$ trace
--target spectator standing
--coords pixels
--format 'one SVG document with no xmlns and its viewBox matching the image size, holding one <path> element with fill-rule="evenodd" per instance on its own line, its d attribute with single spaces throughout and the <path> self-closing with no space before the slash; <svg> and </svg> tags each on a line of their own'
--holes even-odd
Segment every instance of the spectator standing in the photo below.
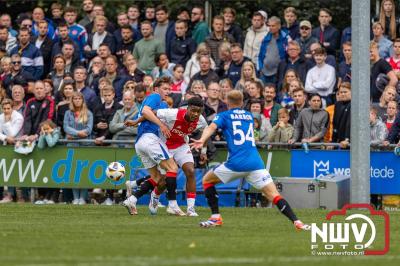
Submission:
<svg viewBox="0 0 400 266">
<path fill-rule="evenodd" d="M 22 115 L 24 114 L 25 108 L 26 106 L 24 101 L 25 93 L 24 88 L 20 85 L 13 85 L 12 88 L 12 94 L 13 106 L 13 110 L 17 111 L 18 112 Z"/>
<path fill-rule="evenodd" d="M 395 101 L 389 101 L 387 105 L 387 110 L 385 115 L 385 119 L 384 121 L 386 126 L 388 130 L 389 133 L 398 113 L 398 103 Z"/>
<path fill-rule="evenodd" d="M 110 123 L 113 117 L 117 110 L 121 109 L 123 106 L 119 104 L 115 97 L 115 93 L 113 88 L 110 86 L 103 90 L 103 96 L 104 102 L 100 106 L 94 115 L 94 124 L 93 129 L 96 134 L 96 143 L 101 144 L 104 139 L 111 139 L 112 135 L 109 129 Z"/>
<path fill-rule="evenodd" d="M 73 38 L 70 37 L 67 24 L 61 22 L 58 26 L 57 31 L 58 37 L 56 41 L 53 44 L 51 56 L 53 58 L 59 54 L 62 54 L 62 50 L 64 43 L 69 43 L 73 45 L 74 49 L 73 57 L 72 61 L 76 62 L 81 60 L 83 57 L 83 50 L 80 49 L 78 44 L 71 39 Z M 54 64 L 54 59 L 52 61 Z"/>
<path fill-rule="evenodd" d="M 394 1 L 392 0 L 382 0 L 379 15 L 378 21 L 380 22 L 384 29 L 384 35 L 388 37 L 388 39 L 392 40 L 396 39 L 399 34 L 398 31 L 398 26 L 399 20 L 396 16 L 396 6 Z"/>
<path fill-rule="evenodd" d="M 390 57 L 392 52 L 393 43 L 383 35 L 384 31 L 383 32 L 383 27 L 379 22 L 375 22 L 372 26 L 373 36 L 373 41 L 377 43 L 379 48 L 379 54 L 381 58 L 386 59 Z"/>
<path fill-rule="evenodd" d="M 93 0 L 83 0 L 82 5 L 82 10 L 83 10 L 85 15 L 84 16 L 79 22 L 79 23 L 81 26 L 85 27 L 91 23 L 94 17 L 93 9 L 94 5 L 94 4 Z"/>
<path fill-rule="evenodd" d="M 229 91 L 233 90 L 233 85 L 230 79 L 225 78 L 225 79 L 220 80 L 219 85 L 220 83 L 221 88 L 220 99 L 225 103 L 227 103 L 227 95 Z"/>
<path fill-rule="evenodd" d="M 219 47 L 220 45 L 225 42 L 233 43 L 235 41 L 234 40 L 233 36 L 228 33 L 227 34 L 224 30 L 224 17 L 219 15 L 213 18 L 212 26 L 213 30 L 211 34 L 206 38 L 205 42 L 210 49 L 211 53 L 211 56 L 214 60 L 217 66 L 221 65 L 220 64 L 219 51 L 218 53 Z"/>
<path fill-rule="evenodd" d="M 45 14 L 42 8 L 41 7 L 37 7 L 33 9 L 32 16 L 32 30 L 31 32 L 33 36 L 37 36 L 39 33 L 39 27 L 38 23 L 43 20 L 47 22 L 47 31 L 46 33 L 49 38 L 53 40 L 55 37 L 55 30 L 52 24 L 48 22 L 49 21 L 45 18 Z"/>
<path fill-rule="evenodd" d="M 207 90 L 207 97 L 205 103 L 214 110 L 216 114 L 227 110 L 227 105 L 220 100 L 219 97 L 219 96 L 221 89 L 220 85 L 216 82 L 212 82 L 208 85 Z"/>
<path fill-rule="evenodd" d="M 138 83 L 143 81 L 144 75 L 145 77 L 145 73 L 138 68 L 137 60 L 135 58 L 131 53 L 128 53 L 123 56 L 123 60 L 124 68 L 119 72 L 124 75 L 128 76 L 130 80 L 132 80 Z"/>
<path fill-rule="evenodd" d="M 244 40 L 243 35 L 243 33 L 241 28 L 236 22 L 235 24 L 236 14 L 236 10 L 230 7 L 226 7 L 223 11 L 224 23 L 224 30 L 225 32 L 230 34 L 233 38 L 233 42 L 238 43 L 243 47 Z"/>
<path fill-rule="evenodd" d="M 132 5 L 130 5 L 129 9 L 128 7 L 128 12 L 127 12 L 129 20 L 129 25 L 134 29 L 138 31 L 140 31 L 140 20 L 139 22 L 140 16 L 140 11 L 139 6 L 138 6 L 134 4 Z"/>
<path fill-rule="evenodd" d="M 112 120 L 109 125 L 110 131 L 113 135 L 113 140 L 131 140 L 137 133 L 137 127 L 127 127 L 123 124 L 128 120 L 134 120 L 134 119 L 138 112 L 138 109 L 135 103 L 134 96 L 129 90 L 123 94 L 123 108 L 116 111 L 114 115 Z"/>
<path fill-rule="evenodd" d="M 350 142 L 351 120 L 351 84 L 347 82 L 343 82 L 340 86 L 338 92 L 340 96 L 340 101 L 335 103 L 333 119 L 333 127 L 332 142 L 336 143 L 340 143 L 340 148 L 347 148 Z"/>
<path fill-rule="evenodd" d="M 89 35 L 87 44 L 84 48 L 84 54 L 86 58 L 90 60 L 97 55 L 97 51 L 101 44 L 105 44 L 109 47 L 112 54 L 115 54 L 116 49 L 116 45 L 114 37 L 112 34 L 106 31 L 106 26 L 108 21 L 106 17 L 102 16 L 96 16 L 94 19 L 94 31 Z"/>
<path fill-rule="evenodd" d="M 192 55 L 190 59 L 187 63 L 185 69 L 184 75 L 185 79 L 186 82 L 189 83 L 191 78 L 197 73 L 200 71 L 200 64 L 199 60 L 201 56 L 206 56 L 210 57 L 211 61 L 211 69 L 215 69 L 215 63 L 213 59 L 212 60 L 210 50 L 208 47 L 205 43 L 202 43 L 197 46 L 196 52 Z"/>
<path fill-rule="evenodd" d="M 92 131 L 93 127 L 93 117 L 92 113 L 86 106 L 83 94 L 79 92 L 75 92 L 72 97 L 70 108 L 65 114 L 64 118 L 63 127 L 67 136 L 67 139 L 71 140 L 78 139 L 87 139 L 91 138 Z M 88 196 L 87 189 L 72 189 L 73 195 L 73 204 L 78 205 L 76 204 L 82 205 L 86 204 L 86 200 Z M 75 146 L 74 142 L 67 145 L 71 145 Z"/>
<path fill-rule="evenodd" d="M 287 55 L 286 52 L 289 39 L 289 35 L 285 32 L 281 30 L 281 21 L 278 17 L 272 16 L 268 21 L 269 28 L 270 32 L 266 35 L 262 42 L 259 55 L 258 62 L 259 69 L 262 80 L 266 83 L 277 83 L 277 78 L 278 66 L 281 60 L 285 59 Z"/>
<path fill-rule="evenodd" d="M 63 17 L 63 12 L 64 12 L 62 4 L 55 2 L 56 3 L 52 3 L 50 8 L 51 14 L 51 21 L 52 21 L 55 28 L 59 26 L 58 25 L 62 22 L 66 22 L 65 21 Z"/>
<path fill-rule="evenodd" d="M 136 28 L 132 28 L 129 23 L 129 19 L 127 13 L 123 12 L 120 12 L 117 16 L 117 21 L 119 28 L 114 31 L 113 34 L 114 37 L 117 44 L 117 45 L 122 42 L 122 27 L 130 28 L 132 33 L 132 38 L 135 42 L 141 39 L 142 35 L 141 37 L 140 30 L 139 32 Z"/>
<path fill-rule="evenodd" d="M 93 21 L 92 21 L 86 26 L 85 27 L 87 33 L 92 33 L 94 28 L 94 18 L 98 16 L 105 16 L 104 8 L 103 5 L 99 4 L 95 4 L 93 7 Z M 106 25 L 105 30 L 110 33 L 114 33 L 116 29 L 115 25 L 110 21 L 108 20 Z"/>
<path fill-rule="evenodd" d="M 278 110 L 282 108 L 281 105 L 275 102 L 276 92 L 276 85 L 272 83 L 269 83 L 265 84 L 263 93 L 264 99 L 264 105 L 263 114 L 265 118 L 269 119 L 272 126 L 275 126 L 278 120 Z"/>
<path fill-rule="evenodd" d="M 27 101 L 24 116 L 23 134 L 25 135 L 22 137 L 30 141 L 34 141 L 38 139 L 40 133 L 40 129 L 39 124 L 48 119 L 52 120 L 54 116 L 54 100 L 50 97 L 45 95 L 45 89 L 43 81 L 36 81 L 34 88 L 34 97 Z"/>
<path fill-rule="evenodd" d="M 144 12 L 145 10 L 145 20 L 148 20 L 152 22 L 153 24 L 155 21 L 156 14 L 155 7 L 151 5 L 147 5 L 149 6 L 146 6 Z"/>
<path fill-rule="evenodd" d="M 4 47 L 5 50 L 7 54 L 10 54 L 13 49 L 17 46 L 17 39 L 14 37 L 12 35 L 9 31 L 7 27 L 5 26 L 0 25 L 0 43 L 2 47 Z"/>
<path fill-rule="evenodd" d="M 383 144 L 383 143 L 387 137 L 388 133 L 386 126 L 378 117 L 377 114 L 377 109 L 373 107 L 371 107 L 370 112 L 370 120 L 371 140 L 371 144 L 374 145 Z"/>
<path fill-rule="evenodd" d="M 311 58 L 307 59 L 306 58 L 307 68 L 308 70 L 315 66 L 316 66 L 316 62 L 314 58 L 314 55 L 317 50 L 321 48 L 323 48 L 319 42 L 311 44 L 310 49 L 311 54 Z M 336 68 L 336 57 L 332 55 L 327 54 L 327 56 L 325 62 L 329 65 L 335 68 Z"/>
<path fill-rule="evenodd" d="M 171 20 L 169 20 L 169 13 L 167 7 L 164 5 L 160 5 L 156 7 L 156 22 L 154 26 L 154 38 L 159 40 L 162 44 L 163 46 L 163 50 L 166 51 L 170 50 L 171 46 L 171 41 L 175 36 L 175 22 Z"/>
<path fill-rule="evenodd" d="M 54 95 L 60 89 L 64 76 L 66 72 L 65 70 L 66 64 L 65 58 L 60 54 L 54 57 L 54 65 L 53 70 L 49 73 L 48 78 L 50 78 L 53 84 L 54 90 Z"/>
<path fill-rule="evenodd" d="M 37 36 L 33 37 L 32 41 L 35 45 L 40 51 L 42 55 L 44 64 L 42 78 L 46 77 L 50 71 L 52 58 L 51 58 L 53 43 L 52 39 L 47 35 L 48 29 L 48 23 L 46 20 L 42 20 L 37 22 L 38 33 Z"/>
<path fill-rule="evenodd" d="M 218 82 L 219 78 L 217 74 L 211 69 L 211 58 L 207 56 L 201 56 L 199 60 L 200 66 L 200 71 L 193 76 L 190 81 L 189 86 L 190 88 L 194 80 L 199 80 L 203 81 L 206 87 L 212 82 Z"/>
<path fill-rule="evenodd" d="M 74 82 L 69 80 L 65 80 L 67 81 L 63 81 L 60 91 L 58 93 L 58 97 L 61 101 L 57 103 L 56 108 L 56 116 L 55 120 L 56 124 L 61 130 L 62 135 L 66 135 L 65 134 L 63 127 L 64 120 L 65 114 L 69 109 L 71 102 L 73 94 L 77 91 L 75 87 L 74 86 Z"/>
<path fill-rule="evenodd" d="M 352 46 L 350 42 L 344 42 L 342 46 L 343 56 L 344 54 L 344 60 L 339 64 L 338 69 L 338 87 L 339 89 L 341 83 L 344 82 L 351 82 L 351 71 L 352 51 Z"/>
<path fill-rule="evenodd" d="M 65 61 L 65 72 L 68 73 L 73 73 L 75 68 L 80 65 L 80 61 L 77 56 L 77 53 L 75 52 L 76 46 L 73 42 L 73 41 L 70 40 L 63 43 L 61 51 L 61 55 L 64 57 Z"/>
<path fill-rule="evenodd" d="M 14 84 L 26 85 L 28 82 L 34 80 L 33 76 L 28 72 L 23 70 L 21 64 L 22 60 L 20 55 L 19 54 L 15 54 L 11 56 L 11 63 L 12 65 L 11 72 L 5 76 L 3 82 L 3 86 L 6 90 L 8 97 L 11 97 L 11 89 Z"/>
<path fill-rule="evenodd" d="M 307 76 L 306 80 L 305 87 L 306 92 L 311 93 L 317 93 L 323 97 L 324 101 L 324 107 L 329 105 L 334 102 L 331 97 L 336 80 L 336 73 L 335 68 L 325 63 L 327 56 L 326 52 L 324 48 L 321 48 L 316 50 L 313 56 L 315 61 L 316 61 L 317 65 L 312 68 L 307 72 Z"/>
<path fill-rule="evenodd" d="M 332 21 L 332 13 L 329 9 L 325 8 L 321 8 L 319 12 L 319 16 L 318 18 L 320 25 L 312 30 L 312 35 L 319 40 L 319 41 L 327 51 L 328 54 L 331 55 L 336 56 L 336 52 L 339 48 L 340 34 L 338 30 L 329 23 Z"/>
<path fill-rule="evenodd" d="M 294 101 L 294 105 L 290 108 L 289 119 L 289 123 L 293 125 L 295 125 L 298 117 L 301 111 L 305 108 L 309 107 L 307 102 L 307 98 L 306 93 L 303 87 L 300 86 L 295 88 L 292 92 L 292 96 Z"/>
<path fill-rule="evenodd" d="M 27 72 L 31 73 L 35 80 L 40 79 L 43 73 L 44 65 L 43 58 L 39 49 L 34 45 L 30 42 L 30 31 L 26 28 L 20 28 L 18 37 L 19 41 L 17 46 L 11 51 L 11 55 L 19 53 L 21 56 L 21 61 L 22 69 Z"/>
<path fill-rule="evenodd" d="M 254 64 L 250 61 L 246 61 L 245 63 L 244 61 L 241 71 L 241 75 L 240 79 L 236 84 L 235 89 L 240 91 L 245 92 L 245 83 L 254 81 L 262 83 L 262 81 L 257 78 L 256 71 Z"/>
<path fill-rule="evenodd" d="M 71 6 L 67 6 L 65 9 L 64 14 L 64 19 L 67 25 L 68 29 L 68 34 L 71 39 L 72 40 L 78 45 L 79 49 L 80 58 L 83 58 L 84 47 L 87 45 L 88 37 L 88 33 L 85 28 L 81 25 L 76 23 L 78 12 L 76 8 Z"/>
<path fill-rule="evenodd" d="M 300 113 L 295 125 L 295 128 L 293 138 L 287 142 L 291 144 L 298 141 L 303 143 L 307 143 L 318 142 L 322 140 L 326 132 L 329 125 L 329 116 L 327 112 L 322 108 L 322 101 L 321 97 L 317 94 L 311 94 L 309 103 L 310 107 L 303 109 Z"/>
<path fill-rule="evenodd" d="M 295 40 L 300 37 L 300 29 L 299 24 L 297 20 L 297 10 L 293 7 L 287 7 L 284 11 L 284 17 L 285 23 L 282 29 L 287 32 L 292 40 Z"/>
<path fill-rule="evenodd" d="M 12 22 L 10 14 L 4 13 L 0 16 L 0 24 L 1 26 L 5 26 L 8 30 L 12 37 L 17 37 L 18 33 L 17 31 L 12 28 Z"/>
<path fill-rule="evenodd" d="M 247 31 L 246 37 L 244 43 L 244 56 L 250 58 L 253 63 L 255 64 L 257 69 L 259 69 L 258 62 L 258 56 L 260 51 L 260 47 L 263 40 L 268 33 L 268 28 L 265 24 L 264 18 L 262 14 L 258 12 L 254 12 L 252 18 L 251 23 L 252 25 Z"/>
<path fill-rule="evenodd" d="M 243 64 L 248 61 L 250 61 L 250 59 L 246 57 L 244 57 L 242 48 L 241 48 L 240 44 L 236 43 L 235 43 L 231 45 L 231 50 L 230 48 L 231 54 L 231 58 L 232 60 L 226 72 L 226 78 L 229 78 L 232 82 L 233 86 L 236 86 L 236 83 L 240 80 Z"/>
<path fill-rule="evenodd" d="M 396 39 L 395 39 L 393 43 L 393 49 L 391 53 L 393 55 L 385 60 L 390 64 L 398 79 L 400 78 L 400 38 Z"/>
<path fill-rule="evenodd" d="M 204 42 L 206 38 L 209 34 L 209 29 L 207 23 L 203 20 L 205 19 L 204 8 L 201 6 L 196 6 L 192 8 L 191 17 L 191 21 L 193 25 L 192 36 L 192 37 L 196 42 L 198 44 Z"/>
<path fill-rule="evenodd" d="M 135 47 L 133 51 L 133 56 L 138 60 L 139 64 L 138 63 L 139 68 L 147 74 L 150 74 L 152 70 L 155 66 L 155 62 L 154 62 L 156 54 L 164 53 L 163 44 L 159 40 L 154 38 L 153 33 L 153 29 L 150 21 L 143 21 L 141 24 L 141 32 L 143 36 L 143 39 L 136 43 Z"/>
<path fill-rule="evenodd" d="M 297 74 L 302 83 L 305 83 L 306 79 L 307 71 L 307 65 L 304 59 L 300 57 L 301 51 L 300 45 L 295 41 L 289 41 L 288 46 L 287 52 L 288 56 L 286 59 L 281 60 L 278 66 L 278 70 L 277 74 L 278 78 L 278 88 L 281 89 L 283 85 L 285 75 L 288 70 L 294 70 Z"/>
<path fill-rule="evenodd" d="M 312 57 L 311 50 L 311 45 L 314 43 L 318 43 L 319 40 L 316 37 L 312 36 L 312 27 L 311 23 L 307 20 L 304 20 L 300 22 L 300 32 L 299 36 L 295 39 L 299 44 L 301 48 L 301 56 L 307 59 Z"/>
<path fill-rule="evenodd" d="M 89 108 L 92 113 L 96 110 L 97 106 L 98 106 L 99 100 L 94 91 L 88 87 L 85 84 L 87 76 L 87 73 L 85 68 L 80 66 L 80 67 L 75 68 L 73 75 L 73 77 L 75 81 L 75 88 L 78 90 L 76 91 L 82 93 L 85 99 L 85 107 Z"/>
<path fill-rule="evenodd" d="M 372 106 L 376 109 L 378 118 L 382 120 L 383 121 L 385 120 L 385 116 L 387 108 L 387 104 L 391 101 L 395 100 L 397 97 L 396 88 L 389 85 L 387 86 L 386 86 L 382 94 L 378 103 L 373 103 Z"/>
<path fill-rule="evenodd" d="M 125 54 L 130 54 L 133 52 L 135 44 L 133 29 L 128 25 L 122 25 L 120 28 L 121 37 L 121 41 L 116 43 L 116 50 L 115 55 L 117 56 L 120 67 L 123 63 L 123 58 Z"/>
<path fill-rule="evenodd" d="M 370 88 L 371 92 L 370 93 L 372 102 L 379 102 L 380 96 L 382 95 L 382 91 L 379 90 L 376 84 L 377 79 L 380 74 L 384 74 L 388 76 L 389 80 L 389 85 L 395 87 L 398 81 L 397 77 L 395 73 L 392 69 L 389 63 L 383 59 L 379 55 L 379 48 L 377 42 L 370 42 L 370 59 L 371 63 Z"/>
<path fill-rule="evenodd" d="M 179 64 L 185 67 L 187 63 L 196 50 L 196 42 L 192 38 L 187 36 L 188 26 L 187 22 L 183 20 L 178 20 L 175 24 L 175 35 L 170 42 L 171 42 L 170 47 L 167 51 L 168 58 L 170 59 L 171 63 Z"/>
</svg>

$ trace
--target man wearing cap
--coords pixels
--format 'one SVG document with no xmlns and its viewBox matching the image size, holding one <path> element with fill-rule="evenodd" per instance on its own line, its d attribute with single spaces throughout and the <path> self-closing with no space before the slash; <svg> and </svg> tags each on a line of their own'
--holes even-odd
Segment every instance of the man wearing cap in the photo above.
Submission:
<svg viewBox="0 0 400 266">
<path fill-rule="evenodd" d="M 301 48 L 301 56 L 307 58 L 311 58 L 312 56 L 310 49 L 311 45 L 311 44 L 319 42 L 318 41 L 318 39 L 313 36 L 312 35 L 312 27 L 311 23 L 307 20 L 304 20 L 300 22 L 299 30 L 300 28 L 300 36 L 296 40 L 299 44 Z"/>
<path fill-rule="evenodd" d="M 253 13 L 252 20 L 252 26 L 248 30 L 245 39 L 243 53 L 244 51 L 244 56 L 250 58 L 255 65 L 258 66 L 258 57 L 262 41 L 268 33 L 268 28 L 265 24 L 265 19 L 261 12 L 257 11 L 257 12 Z"/>
</svg>

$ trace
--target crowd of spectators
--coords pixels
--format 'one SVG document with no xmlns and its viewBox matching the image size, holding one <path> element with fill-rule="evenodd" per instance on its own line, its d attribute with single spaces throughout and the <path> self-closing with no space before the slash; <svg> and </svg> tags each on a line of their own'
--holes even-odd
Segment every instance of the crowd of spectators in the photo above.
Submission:
<svg viewBox="0 0 400 266">
<path fill-rule="evenodd" d="M 188 98 L 198 95 L 205 100 L 204 115 L 209 123 L 219 112 L 227 110 L 226 95 L 229 90 L 241 90 L 245 96 L 244 108 L 253 113 L 255 122 L 254 136 L 257 141 L 287 143 L 338 142 L 342 148 L 348 148 L 350 141 L 351 80 L 351 27 L 339 31 L 334 25 L 334 15 L 329 9 L 321 8 L 318 14 L 318 23 L 297 19 L 302 16 L 293 6 L 273 12 L 283 17 L 270 16 L 263 10 L 255 11 L 250 18 L 251 26 L 243 29 L 236 21 L 236 11 L 230 7 L 223 8 L 220 15 L 213 16 L 210 28 L 205 19 L 204 6 L 183 7 L 177 13 L 177 17 L 170 16 L 170 10 L 164 5 L 148 6 L 143 10 L 133 4 L 124 12 L 118 13 L 116 18 L 106 17 L 103 6 L 91 0 L 82 0 L 83 17 L 78 21 L 79 9 L 53 2 L 47 16 L 43 8 L 37 7 L 14 18 L 4 12 L 0 17 L 0 102 L 0 140 L 5 144 L 15 145 L 19 141 L 38 142 L 38 148 L 51 147 L 62 137 L 69 140 L 94 139 L 93 145 L 105 145 L 104 140 L 133 140 L 137 129 L 123 127 L 124 122 L 136 115 L 146 95 L 152 94 L 154 81 L 167 76 L 171 82 L 170 106 L 175 108 L 184 106 Z M 379 15 L 371 21 L 370 59 L 371 63 L 371 110 L 370 119 L 372 144 L 399 143 L 400 118 L 397 114 L 400 88 L 398 81 L 400 74 L 400 27 L 393 0 L 382 0 Z M 85 191 L 73 190 L 74 204 L 84 203 Z M 223 140 L 223 136 L 217 133 L 213 140 Z M 70 142 L 71 147 L 80 144 Z"/>
</svg>

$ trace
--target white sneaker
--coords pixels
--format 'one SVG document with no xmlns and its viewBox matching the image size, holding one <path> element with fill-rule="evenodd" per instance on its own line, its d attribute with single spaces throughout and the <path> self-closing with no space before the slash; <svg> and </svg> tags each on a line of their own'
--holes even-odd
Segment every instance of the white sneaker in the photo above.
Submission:
<svg viewBox="0 0 400 266">
<path fill-rule="evenodd" d="M 43 200 L 37 200 L 37 202 L 36 200 L 34 204 L 38 205 L 42 205 L 45 204 Z"/>
<path fill-rule="evenodd" d="M 97 194 L 101 194 L 102 193 L 102 189 L 100 188 L 94 188 L 92 192 L 92 193 Z"/>
<path fill-rule="evenodd" d="M 164 206 L 159 200 L 158 204 L 158 208 L 165 208 L 165 204 Z"/>
<path fill-rule="evenodd" d="M 11 196 L 4 196 L 4 197 L 0 202 L 0 204 L 9 203 L 11 203 L 13 200 Z"/>
<path fill-rule="evenodd" d="M 102 204 L 102 205 L 111 206 L 113 205 L 113 201 L 109 198 L 107 198 Z"/>
<path fill-rule="evenodd" d="M 126 193 L 127 197 L 130 197 L 132 194 L 133 188 L 134 190 L 137 186 L 137 185 L 136 181 L 128 181 L 130 180 L 126 181 L 125 185 L 126 185 L 127 192 Z"/>
<path fill-rule="evenodd" d="M 187 210 L 187 216 L 192 217 L 197 217 L 199 216 L 196 212 L 194 207 L 188 207 Z"/>
<path fill-rule="evenodd" d="M 311 226 L 307 224 L 305 224 L 301 221 L 300 220 L 296 220 L 295 222 L 294 220 L 294 225 L 296 230 L 301 231 L 301 230 L 306 231 L 307 231 L 311 230 Z"/>
<path fill-rule="evenodd" d="M 154 192 L 153 190 L 151 193 L 151 196 L 149 204 L 149 208 L 150 212 L 152 215 L 156 215 L 157 213 L 157 211 L 159 203 L 159 197 L 157 197 L 157 196 Z"/>
<path fill-rule="evenodd" d="M 79 199 L 74 199 L 72 202 L 73 205 L 78 205 L 79 203 Z"/>
<path fill-rule="evenodd" d="M 86 201 L 82 198 L 80 198 L 78 202 L 79 205 L 85 205 L 86 203 Z"/>
<path fill-rule="evenodd" d="M 136 197 L 132 195 L 133 196 L 128 197 L 124 202 L 123 200 L 122 206 L 126 207 L 127 210 L 130 215 L 137 215 L 136 203 L 137 201 Z"/>
<path fill-rule="evenodd" d="M 46 202 L 44 203 L 49 204 L 54 204 L 56 203 L 52 200 L 46 200 Z"/>
<path fill-rule="evenodd" d="M 179 206 L 175 205 L 177 206 L 171 206 L 169 204 L 166 210 L 168 214 L 179 216 L 186 216 L 186 215 L 179 207 Z"/>
</svg>

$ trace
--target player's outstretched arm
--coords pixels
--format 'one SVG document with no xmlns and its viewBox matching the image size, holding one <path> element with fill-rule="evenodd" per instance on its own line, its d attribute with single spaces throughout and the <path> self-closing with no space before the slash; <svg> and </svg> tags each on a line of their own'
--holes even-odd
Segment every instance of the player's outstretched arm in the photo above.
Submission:
<svg viewBox="0 0 400 266">
<path fill-rule="evenodd" d="M 128 127 L 132 127 L 136 126 L 140 123 L 146 120 L 142 115 L 141 117 L 140 117 L 135 120 L 129 120 L 125 121 L 124 125 Z"/>
<path fill-rule="evenodd" d="M 148 120 L 159 126 L 161 131 L 164 135 L 168 139 L 171 135 L 170 131 L 167 126 L 163 123 L 161 121 L 156 115 L 153 111 L 149 106 L 144 106 L 142 112 L 142 117 L 144 117 L 144 119 Z"/>
<path fill-rule="evenodd" d="M 217 125 L 215 123 L 211 123 L 210 125 L 205 128 L 200 139 L 196 140 L 193 139 L 193 142 L 189 144 L 192 149 L 199 150 L 203 147 L 207 140 L 214 134 L 217 129 Z"/>
</svg>

